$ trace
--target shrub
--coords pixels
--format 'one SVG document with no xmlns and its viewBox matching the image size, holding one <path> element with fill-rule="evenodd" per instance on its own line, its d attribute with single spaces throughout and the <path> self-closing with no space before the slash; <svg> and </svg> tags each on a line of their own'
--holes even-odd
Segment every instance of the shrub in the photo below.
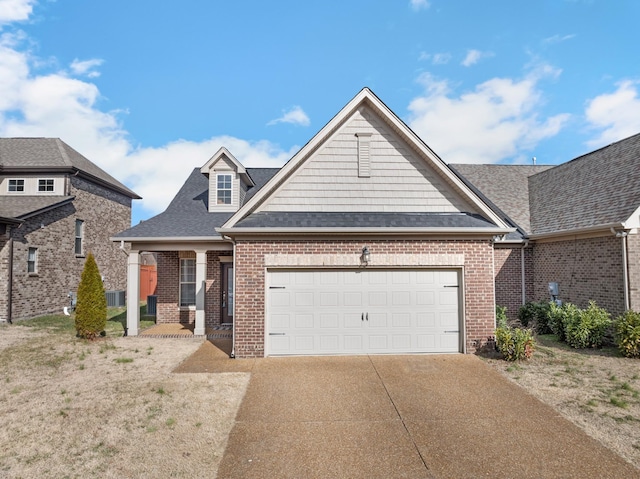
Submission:
<svg viewBox="0 0 640 479">
<path fill-rule="evenodd" d="M 615 335 L 616 343 L 621 353 L 627 357 L 640 358 L 640 313 L 629 310 L 616 319 L 614 326 L 615 326 Z"/>
<path fill-rule="evenodd" d="M 496 305 L 496 323 L 497 327 L 507 327 L 508 321 L 507 315 L 506 314 L 507 308 L 505 307 L 500 306 Z"/>
<path fill-rule="evenodd" d="M 550 305 L 549 314 L 549 319 L 548 324 L 551 330 L 557 337 L 559 341 L 566 342 L 566 332 L 567 324 L 579 322 L 579 317 L 583 312 L 572 303 L 565 303 L 559 306 L 552 302 Z"/>
<path fill-rule="evenodd" d="M 518 313 L 518 317 L 521 323 L 525 327 L 534 327 L 538 334 L 545 334 L 552 333 L 548 323 L 549 321 L 550 302 L 541 301 L 539 302 L 528 302 L 519 309 Z"/>
<path fill-rule="evenodd" d="M 572 347 L 576 348 L 597 347 L 601 345 L 604 337 L 611 322 L 609 313 L 605 310 L 598 307 L 594 301 L 590 301 L 587 310 L 580 310 L 580 314 L 570 316 L 566 318 L 565 328 L 566 342 Z"/>
<path fill-rule="evenodd" d="M 86 259 L 77 294 L 77 301 L 75 313 L 75 325 L 78 336 L 88 339 L 94 339 L 106 328 L 107 314 L 107 307 L 106 298 L 100 273 L 94 257 L 90 252 Z"/>
<path fill-rule="evenodd" d="M 513 328 L 506 326 L 496 328 L 496 345 L 505 360 L 510 361 L 525 359 L 529 359 L 533 354 L 535 346 L 535 342 L 531 329 Z"/>
</svg>

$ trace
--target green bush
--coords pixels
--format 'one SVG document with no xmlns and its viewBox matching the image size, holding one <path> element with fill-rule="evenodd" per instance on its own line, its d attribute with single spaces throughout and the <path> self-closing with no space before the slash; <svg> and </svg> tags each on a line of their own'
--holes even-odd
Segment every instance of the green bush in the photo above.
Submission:
<svg viewBox="0 0 640 479">
<path fill-rule="evenodd" d="M 504 327 L 498 327 L 496 330 L 496 344 L 498 351 L 502 354 L 504 359 L 508 361 L 514 361 L 524 359 L 529 359 L 532 355 L 535 348 L 535 342 L 532 331 L 528 329 Z"/>
<path fill-rule="evenodd" d="M 598 307 L 594 301 L 590 301 L 587 310 L 580 310 L 580 314 L 570 316 L 566 318 L 565 328 L 566 343 L 575 348 L 597 347 L 601 345 L 608 328 L 611 324 L 610 314 L 605 310 Z"/>
<path fill-rule="evenodd" d="M 565 303 L 559 306 L 552 302 L 550 305 L 549 314 L 549 319 L 548 324 L 551 330 L 557 337 L 559 341 L 566 342 L 566 332 L 567 324 L 574 324 L 580 321 L 579 317 L 583 312 L 572 303 Z"/>
<path fill-rule="evenodd" d="M 548 334 L 552 332 L 549 326 L 549 318 L 550 302 L 541 301 L 539 302 L 528 302 L 519 309 L 518 313 L 518 317 L 521 323 L 525 327 L 534 327 L 538 334 Z"/>
<path fill-rule="evenodd" d="M 640 358 L 640 313 L 629 310 L 619 317 L 616 320 L 614 324 L 615 328 L 615 339 L 619 349 L 622 354 L 627 357 Z"/>
<path fill-rule="evenodd" d="M 75 325 L 78 336 L 87 339 L 94 339 L 105 330 L 107 318 L 107 305 L 106 298 L 100 273 L 94 257 L 90 252 L 86 259 L 77 294 L 77 300 L 75 314 Z"/>
<path fill-rule="evenodd" d="M 496 305 L 496 323 L 497 327 L 507 327 L 508 321 L 508 319 L 506 314 L 507 308 L 505 307 L 500 306 Z"/>
</svg>

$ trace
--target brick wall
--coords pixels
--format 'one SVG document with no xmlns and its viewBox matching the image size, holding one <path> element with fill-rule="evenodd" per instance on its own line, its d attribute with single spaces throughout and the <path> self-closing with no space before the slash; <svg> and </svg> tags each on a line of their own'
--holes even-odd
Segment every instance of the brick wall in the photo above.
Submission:
<svg viewBox="0 0 640 479">
<path fill-rule="evenodd" d="M 85 251 L 93 253 L 101 273 L 105 278 L 105 289 L 126 289 L 126 255 L 119 250 L 119 245 L 110 241 L 109 237 L 129 227 L 131 220 L 131 199 L 76 177 L 71 177 L 71 194 L 76 197 L 72 203 L 30 218 L 18 228 L 12 228 L 11 236 L 14 240 L 12 320 L 25 319 L 49 313 L 60 313 L 68 301 L 67 295 L 69 291 L 77 291 L 86 257 L 75 256 L 75 219 L 84 220 L 84 239 Z M 37 248 L 37 274 L 28 274 L 27 269 L 28 250 L 31 246 Z"/>
<path fill-rule="evenodd" d="M 195 308 L 179 308 L 179 268 L 180 252 L 157 252 L 157 265 L 158 277 L 156 293 L 157 297 L 157 310 L 156 323 L 174 323 L 193 324 L 195 320 Z M 220 324 L 221 320 L 220 311 L 221 291 L 221 272 L 220 255 L 229 256 L 231 252 L 207 252 L 207 263 L 205 301 L 205 326 L 210 327 Z"/>
<path fill-rule="evenodd" d="M 573 303 L 582 308 L 588 305 L 589 300 L 595 300 L 598 305 L 606 309 L 615 317 L 624 311 L 624 298 L 622 264 L 622 240 L 610 234 L 602 237 L 551 242 L 537 242 L 534 249 L 534 300 L 549 300 L 548 282 L 559 282 L 560 300 Z"/>
<path fill-rule="evenodd" d="M 636 233 L 637 234 L 632 234 L 627 237 L 627 247 L 628 255 L 629 275 L 630 299 L 630 308 L 635 311 L 640 312 L 640 234 Z"/>
<path fill-rule="evenodd" d="M 8 267 L 9 263 L 9 255 L 10 243 L 7 237 L 4 236 L 0 238 L 0 322 L 6 322 L 9 316 L 8 307 L 9 303 L 8 299 L 9 287 L 8 281 L 9 277 Z M 8 225 L 7 228 L 11 228 Z"/>
<path fill-rule="evenodd" d="M 515 320 L 519 309 L 522 305 L 522 248 L 517 248 L 501 247 L 497 244 L 494 252 L 496 303 L 497 305 L 507 307 L 507 315 L 510 320 Z M 528 247 L 524 249 L 525 289 L 525 300 L 530 301 L 533 297 L 533 255 L 532 248 Z"/>
<path fill-rule="evenodd" d="M 305 241 L 248 241 L 238 240 L 236 247 L 236 315 L 235 320 L 236 342 L 236 356 L 240 358 L 264 356 L 265 288 L 265 265 L 264 258 L 266 254 L 348 254 L 359 255 L 363 244 L 362 240 L 352 241 L 347 240 Z M 466 241 L 377 240 L 366 242 L 373 254 L 464 254 L 465 307 L 466 339 L 467 352 L 471 352 L 493 334 L 495 326 L 494 300 L 493 253 L 491 244 L 487 241 Z"/>
</svg>

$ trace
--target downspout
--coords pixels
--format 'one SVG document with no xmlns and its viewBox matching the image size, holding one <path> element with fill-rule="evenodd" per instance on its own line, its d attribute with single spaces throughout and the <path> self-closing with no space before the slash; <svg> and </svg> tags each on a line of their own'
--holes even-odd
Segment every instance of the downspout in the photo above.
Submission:
<svg viewBox="0 0 640 479">
<path fill-rule="evenodd" d="M 522 246 L 521 251 L 521 283 L 522 301 L 522 305 L 526 305 L 526 285 L 525 262 L 525 248 L 527 248 L 529 243 L 528 240 L 525 240 Z"/>
<path fill-rule="evenodd" d="M 236 318 L 235 312 L 236 308 L 236 259 L 236 243 L 234 239 L 223 234 L 223 238 L 229 241 L 233 244 L 233 279 L 234 297 L 232 313 L 233 317 L 232 332 L 232 348 L 230 358 L 235 359 L 235 340 Z"/>
<path fill-rule="evenodd" d="M 629 288 L 628 267 L 628 260 L 627 241 L 628 231 L 623 230 L 621 231 L 616 231 L 612 226 L 611 231 L 616 237 L 622 238 L 622 254 L 623 284 L 624 300 L 625 310 L 629 310 L 630 308 Z"/>
<path fill-rule="evenodd" d="M 8 261 L 8 287 L 7 294 L 8 292 L 7 311 L 7 322 L 11 324 L 12 322 L 12 294 L 13 272 L 13 252 L 14 254 L 13 238 L 9 238 L 9 247 L 8 252 L 9 256 Z"/>
</svg>

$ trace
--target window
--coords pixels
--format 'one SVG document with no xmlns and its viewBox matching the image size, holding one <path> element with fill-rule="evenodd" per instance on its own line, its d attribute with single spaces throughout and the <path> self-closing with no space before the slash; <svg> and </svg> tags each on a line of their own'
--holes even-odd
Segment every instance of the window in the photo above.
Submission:
<svg viewBox="0 0 640 479">
<path fill-rule="evenodd" d="M 52 179 L 39 179 L 38 182 L 38 192 L 53 192 L 54 190 L 54 180 Z"/>
<path fill-rule="evenodd" d="M 75 255 L 83 255 L 83 248 L 84 226 L 84 220 L 75 220 Z"/>
<path fill-rule="evenodd" d="M 180 307 L 195 305 L 196 299 L 196 260 L 193 258 L 184 258 L 180 260 Z"/>
<path fill-rule="evenodd" d="M 31 274 L 33 274 L 37 273 L 37 248 L 29 248 L 28 250 L 27 267 L 27 272 Z"/>
<path fill-rule="evenodd" d="M 232 201 L 232 175 L 228 174 L 218 174 L 217 177 L 217 204 L 231 205 Z"/>
<path fill-rule="evenodd" d="M 24 192 L 24 179 L 9 179 L 8 186 L 8 191 L 11 192 Z"/>
</svg>

